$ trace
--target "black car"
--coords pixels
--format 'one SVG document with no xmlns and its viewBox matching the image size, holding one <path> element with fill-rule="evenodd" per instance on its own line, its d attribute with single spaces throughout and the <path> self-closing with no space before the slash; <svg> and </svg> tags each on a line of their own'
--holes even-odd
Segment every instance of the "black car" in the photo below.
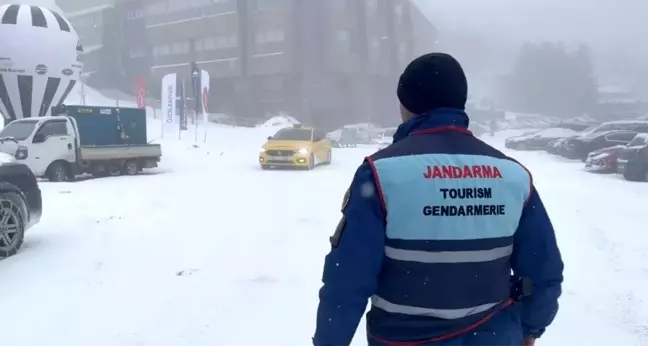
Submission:
<svg viewBox="0 0 648 346">
<path fill-rule="evenodd" d="M 564 156 L 571 159 L 578 159 L 582 161 L 585 161 L 590 153 L 597 150 L 618 145 L 627 145 L 638 133 L 637 131 L 619 130 L 613 130 L 615 131 L 596 132 L 563 141 L 562 145 L 565 150 L 562 154 Z"/>
<path fill-rule="evenodd" d="M 573 131 L 582 132 L 588 129 L 593 127 L 595 125 L 594 123 L 584 122 L 571 122 L 565 121 L 554 125 L 554 127 L 559 128 L 563 128 L 573 130 Z"/>
<path fill-rule="evenodd" d="M 0 163 L 0 259 L 14 255 L 21 247 L 24 239 L 25 231 L 39 222 L 42 212 L 42 202 L 41 193 L 35 176 L 27 166 L 21 163 L 13 162 Z"/>
<path fill-rule="evenodd" d="M 553 142 L 576 135 L 578 132 L 569 128 L 559 127 L 553 127 L 531 132 L 518 136 L 510 137 L 505 140 L 505 147 L 509 149 L 520 150 L 545 150 Z"/>
<path fill-rule="evenodd" d="M 648 134 L 641 134 L 636 137 L 628 146 L 621 151 L 617 160 L 617 166 L 618 172 L 622 174 L 626 180 L 635 181 L 648 181 Z"/>
<path fill-rule="evenodd" d="M 621 144 L 624 145 L 630 142 L 637 133 L 648 133 L 648 121 L 640 120 L 628 120 L 624 121 L 615 121 L 603 123 L 601 125 L 594 127 L 580 135 L 568 138 L 556 143 L 555 148 L 552 148 L 552 152 L 567 158 L 585 160 L 590 152 L 603 148 Z"/>
</svg>

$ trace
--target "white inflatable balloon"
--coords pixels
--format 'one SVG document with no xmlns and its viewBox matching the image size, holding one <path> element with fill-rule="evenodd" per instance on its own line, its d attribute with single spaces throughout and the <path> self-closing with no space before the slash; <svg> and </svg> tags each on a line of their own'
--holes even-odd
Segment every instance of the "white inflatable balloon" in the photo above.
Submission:
<svg viewBox="0 0 648 346">
<path fill-rule="evenodd" d="M 52 106 L 61 104 L 73 89 L 79 78 L 82 68 L 79 58 L 82 49 L 76 32 L 70 23 L 58 13 L 43 7 L 21 4 L 23 5 L 0 5 L 0 110 L 7 122 L 16 119 L 49 115 Z"/>
</svg>

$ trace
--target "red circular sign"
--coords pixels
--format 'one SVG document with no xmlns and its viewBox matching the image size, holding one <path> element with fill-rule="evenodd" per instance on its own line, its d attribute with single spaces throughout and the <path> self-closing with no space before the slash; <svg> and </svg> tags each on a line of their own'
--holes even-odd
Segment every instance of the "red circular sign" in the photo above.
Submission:
<svg viewBox="0 0 648 346">
<path fill-rule="evenodd" d="M 207 87 L 204 87 L 203 90 L 202 100 L 203 102 L 203 108 L 205 111 L 205 113 L 207 113 L 208 105 L 209 91 Z"/>
<path fill-rule="evenodd" d="M 145 94 L 144 90 L 140 90 L 138 93 L 138 99 L 137 97 L 138 107 L 140 108 L 144 108 L 145 106 Z"/>
</svg>

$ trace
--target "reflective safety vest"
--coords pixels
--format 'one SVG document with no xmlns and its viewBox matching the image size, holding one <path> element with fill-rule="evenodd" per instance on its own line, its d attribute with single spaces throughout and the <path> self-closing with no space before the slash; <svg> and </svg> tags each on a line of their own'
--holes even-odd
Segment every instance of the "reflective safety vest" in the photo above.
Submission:
<svg viewBox="0 0 648 346">
<path fill-rule="evenodd" d="M 376 294 L 371 298 L 372 308 L 367 317 L 369 332 L 381 338 L 400 338 L 400 334 L 416 339 L 431 338 L 469 326 L 499 307 L 510 297 L 511 257 L 513 250 L 513 238 L 532 185 L 530 174 L 523 166 L 470 135 L 468 131 L 451 127 L 413 133 L 367 160 L 373 168 L 385 212 L 386 232 L 385 256 Z"/>
</svg>

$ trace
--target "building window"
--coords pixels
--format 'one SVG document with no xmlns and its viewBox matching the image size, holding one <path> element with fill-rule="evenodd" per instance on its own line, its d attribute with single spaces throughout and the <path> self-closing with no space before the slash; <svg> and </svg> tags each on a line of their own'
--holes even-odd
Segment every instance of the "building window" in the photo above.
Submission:
<svg viewBox="0 0 648 346">
<path fill-rule="evenodd" d="M 92 19 L 94 22 L 93 27 L 103 26 L 103 13 L 98 13 L 94 15 Z"/>
<path fill-rule="evenodd" d="M 285 33 L 283 29 L 277 29 L 268 32 L 268 41 L 271 42 L 281 42 L 285 40 Z"/>
<path fill-rule="evenodd" d="M 155 3 L 151 3 L 147 5 L 146 10 L 147 15 L 153 16 L 160 15 L 166 13 L 167 9 L 167 3 L 165 2 L 157 2 Z"/>
<path fill-rule="evenodd" d="M 260 10 L 264 10 L 279 6 L 282 2 L 284 0 L 256 0 L 254 1 L 255 9 Z"/>
<path fill-rule="evenodd" d="M 258 32 L 255 37 L 255 42 L 258 44 L 272 43 L 281 42 L 285 40 L 285 31 L 282 29 L 275 29 L 273 30 L 267 30 Z"/>
<path fill-rule="evenodd" d="M 228 46 L 228 40 L 226 37 L 220 36 L 216 38 L 216 47 L 219 49 L 227 48 Z"/>
<path fill-rule="evenodd" d="M 200 38 L 195 41 L 195 52 L 212 51 L 222 49 L 234 48 L 238 46 L 238 35 L 229 35 L 231 36 L 226 36 L 208 37 Z"/>
<path fill-rule="evenodd" d="M 144 16 L 144 12 L 143 9 L 139 8 L 141 9 L 129 10 L 127 12 L 127 19 L 132 20 L 141 18 Z"/>
<path fill-rule="evenodd" d="M 279 77 L 265 77 L 262 82 L 262 86 L 264 90 L 272 91 L 279 90 L 283 89 L 284 87 L 283 79 Z"/>
<path fill-rule="evenodd" d="M 194 8 L 198 8 L 207 6 L 211 4 L 212 2 L 212 0 L 185 0 L 189 2 L 189 6 Z"/>
<path fill-rule="evenodd" d="M 349 30 L 337 30 L 335 34 L 335 47 L 336 45 L 338 51 L 344 53 L 350 53 L 351 49 L 351 34 Z"/>
<path fill-rule="evenodd" d="M 168 11 L 171 12 L 175 12 L 182 11 L 188 9 L 190 4 L 187 0 L 169 0 L 168 3 Z"/>
<path fill-rule="evenodd" d="M 339 9 L 345 9 L 351 6 L 351 1 L 347 0 L 328 0 L 333 7 Z"/>
<path fill-rule="evenodd" d="M 137 58 L 146 56 L 146 51 L 143 49 L 145 48 L 134 48 L 136 49 L 131 49 L 129 52 L 129 56 L 132 58 Z"/>
<path fill-rule="evenodd" d="M 215 38 L 211 37 L 207 37 L 203 39 L 203 48 L 205 51 L 209 51 L 217 49 L 216 48 L 216 42 Z"/>
<path fill-rule="evenodd" d="M 404 8 L 403 4 L 396 4 L 394 8 L 394 12 L 396 17 L 396 23 L 400 25 L 401 24 L 403 23 L 404 17 Z"/>
<path fill-rule="evenodd" d="M 153 56 L 166 56 L 170 54 L 170 46 L 167 44 L 160 44 L 162 45 L 157 45 L 153 46 L 153 48 L 152 52 Z"/>
<path fill-rule="evenodd" d="M 403 64 L 407 64 L 409 60 L 408 48 L 408 44 L 404 42 L 399 42 L 398 45 L 398 58 L 400 63 Z"/>
<path fill-rule="evenodd" d="M 373 37 L 370 39 L 369 48 L 369 57 L 373 60 L 380 58 L 381 54 L 381 48 L 380 41 L 377 37 Z"/>
<path fill-rule="evenodd" d="M 188 54 L 190 51 L 190 42 L 188 41 L 183 41 L 179 42 L 174 42 L 171 46 L 171 54 L 178 55 L 184 54 Z"/>
</svg>

